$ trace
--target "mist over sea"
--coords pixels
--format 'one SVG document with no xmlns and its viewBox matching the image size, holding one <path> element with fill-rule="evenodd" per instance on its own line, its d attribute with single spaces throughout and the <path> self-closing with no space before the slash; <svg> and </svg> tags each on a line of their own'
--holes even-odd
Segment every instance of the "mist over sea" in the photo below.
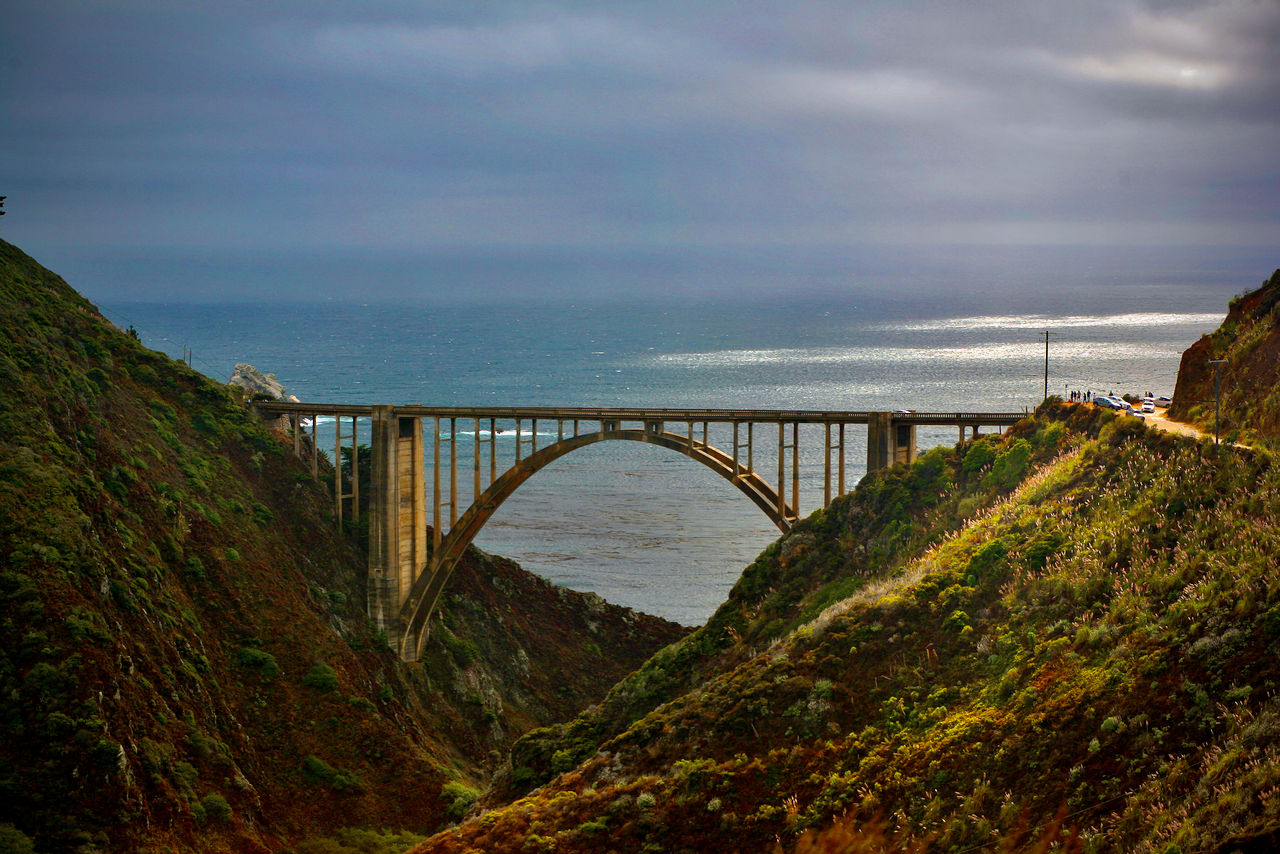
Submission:
<svg viewBox="0 0 1280 854">
<path fill-rule="evenodd" d="M 1172 394 L 1181 351 L 1221 322 L 1229 297 L 1260 282 L 1270 270 L 1092 266 L 1066 271 L 953 269 L 947 278 L 872 276 L 842 280 L 828 270 L 817 283 L 773 270 L 757 271 L 751 287 L 680 288 L 678 276 L 665 274 L 652 290 L 639 279 L 619 288 L 604 269 L 597 289 L 541 287 L 555 271 L 504 283 L 497 299 L 477 282 L 469 300 L 465 287 L 430 289 L 395 303 L 386 299 L 198 304 L 97 301 L 119 326 L 136 325 L 145 344 L 179 358 L 188 347 L 195 367 L 225 381 L 238 361 L 275 374 L 297 397 L 309 402 L 368 404 L 602 406 L 955 411 L 1018 411 L 1039 404 L 1044 391 L 1045 331 L 1049 331 L 1049 389 Z M 701 624 L 719 606 L 742 571 L 779 533 L 744 495 L 701 465 L 658 447 L 609 441 L 572 453 L 535 475 L 504 504 L 476 542 L 563 586 L 597 592 L 608 600 L 691 625 Z M 802 458 L 802 515 L 821 507 L 821 437 L 815 431 Z M 865 428 L 853 427 L 848 455 L 850 488 L 865 471 Z M 919 430 L 920 449 L 957 442 L 956 427 Z M 465 494 L 468 503 L 472 424 L 458 424 Z M 556 430 L 552 422 L 538 426 L 548 443 Z M 776 435 L 758 438 L 761 448 L 776 443 Z M 768 457 L 756 468 L 774 472 Z M 777 287 L 759 286 L 771 274 Z"/>
</svg>

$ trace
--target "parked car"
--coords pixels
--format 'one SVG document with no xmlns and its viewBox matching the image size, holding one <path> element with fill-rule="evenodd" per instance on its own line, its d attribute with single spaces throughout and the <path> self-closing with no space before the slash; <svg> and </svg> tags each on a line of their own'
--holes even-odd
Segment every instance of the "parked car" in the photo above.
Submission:
<svg viewBox="0 0 1280 854">
<path fill-rule="evenodd" d="M 1155 407 L 1154 400 L 1150 399 L 1145 399 L 1142 404 L 1141 411 L 1144 413 L 1154 413 Z"/>
<path fill-rule="evenodd" d="M 1156 404 L 1163 407 L 1167 407 L 1171 406 L 1172 402 L 1171 398 L 1167 396 L 1163 396 L 1156 399 Z"/>
</svg>

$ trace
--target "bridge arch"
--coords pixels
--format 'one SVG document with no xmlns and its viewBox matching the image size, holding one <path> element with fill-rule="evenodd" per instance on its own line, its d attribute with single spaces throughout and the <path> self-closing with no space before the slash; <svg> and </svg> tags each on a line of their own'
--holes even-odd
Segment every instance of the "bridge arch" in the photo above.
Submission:
<svg viewBox="0 0 1280 854">
<path fill-rule="evenodd" d="M 529 456 L 518 461 L 481 493 L 441 540 L 431 555 L 425 570 L 415 579 L 401 610 L 403 629 L 401 655 L 407 660 L 418 660 L 426 635 L 424 629 L 453 570 L 484 525 L 510 496 L 534 474 L 556 460 L 574 451 L 600 442 L 617 440 L 641 442 L 670 449 L 698 461 L 730 482 L 755 503 L 783 533 L 789 532 L 798 514 L 774 488 L 755 472 L 748 470 L 723 451 L 691 437 L 655 429 L 607 429 L 603 430 L 566 438 L 537 450 Z"/>
</svg>

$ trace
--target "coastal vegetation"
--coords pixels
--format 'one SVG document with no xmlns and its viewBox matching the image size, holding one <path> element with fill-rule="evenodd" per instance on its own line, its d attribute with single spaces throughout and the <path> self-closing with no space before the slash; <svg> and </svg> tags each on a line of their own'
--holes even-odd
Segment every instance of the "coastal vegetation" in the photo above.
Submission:
<svg viewBox="0 0 1280 854">
<path fill-rule="evenodd" d="M 401 664 L 364 615 L 364 558 L 354 538 L 336 530 L 326 485 L 244 406 L 238 394 L 116 329 L 63 281 L 10 244 L 0 243 L 0 516 L 0 840 L 12 850 L 60 851 L 237 850 L 338 850 L 361 833 L 424 836 L 456 820 L 461 792 L 481 789 L 513 739 L 533 727 L 564 719 L 600 697 L 612 683 L 687 630 L 550 585 L 502 559 L 473 551 L 455 576 L 433 634 L 439 639 L 419 666 Z"/>
</svg>

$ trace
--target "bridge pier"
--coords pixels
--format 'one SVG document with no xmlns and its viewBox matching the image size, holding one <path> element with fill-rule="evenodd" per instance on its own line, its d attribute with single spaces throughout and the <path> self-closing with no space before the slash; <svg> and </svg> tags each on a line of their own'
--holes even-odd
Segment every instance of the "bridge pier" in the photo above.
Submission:
<svg viewBox="0 0 1280 854">
<path fill-rule="evenodd" d="M 917 459 L 916 427 L 915 423 L 895 423 L 893 412 L 868 412 L 867 472 L 889 467 L 898 462 L 912 463 Z"/>
<path fill-rule="evenodd" d="M 396 417 L 394 405 L 374 405 L 372 415 L 372 455 L 367 596 L 369 617 L 386 635 L 393 648 L 399 648 L 404 630 L 402 612 L 413 584 L 428 561 L 424 456 L 422 418 Z"/>
</svg>

